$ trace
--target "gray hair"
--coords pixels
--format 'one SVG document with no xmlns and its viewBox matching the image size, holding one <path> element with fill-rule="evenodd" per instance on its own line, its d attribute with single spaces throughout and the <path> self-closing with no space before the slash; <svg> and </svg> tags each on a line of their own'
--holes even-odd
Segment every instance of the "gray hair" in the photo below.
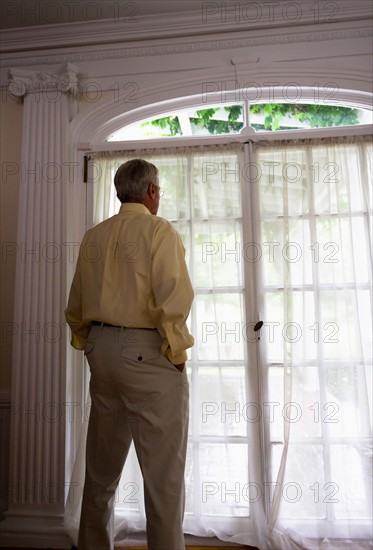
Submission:
<svg viewBox="0 0 373 550">
<path fill-rule="evenodd" d="M 159 181 L 158 174 L 159 172 L 156 166 L 142 159 L 135 159 L 126 162 L 119 167 L 114 178 L 114 182 L 117 192 L 117 197 L 122 203 L 127 202 L 141 201 L 144 199 L 149 183 L 153 182 L 158 185 Z"/>
</svg>

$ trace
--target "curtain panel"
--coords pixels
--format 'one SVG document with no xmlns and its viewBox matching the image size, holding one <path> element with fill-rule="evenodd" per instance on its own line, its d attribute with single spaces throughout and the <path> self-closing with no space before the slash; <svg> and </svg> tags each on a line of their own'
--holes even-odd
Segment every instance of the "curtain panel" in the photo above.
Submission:
<svg viewBox="0 0 373 550">
<path fill-rule="evenodd" d="M 264 426 L 269 455 L 267 475 L 273 489 L 268 520 L 270 548 L 339 548 L 370 548 L 372 505 L 372 442 L 371 438 L 372 384 L 372 331 L 371 316 L 372 264 L 371 231 L 372 201 L 372 143 L 365 138 L 260 144 L 256 149 L 256 162 L 260 176 L 256 183 L 260 213 L 260 242 L 263 246 L 261 289 L 263 316 L 268 322 L 263 349 L 264 397 L 273 405 L 273 415 Z"/>
</svg>

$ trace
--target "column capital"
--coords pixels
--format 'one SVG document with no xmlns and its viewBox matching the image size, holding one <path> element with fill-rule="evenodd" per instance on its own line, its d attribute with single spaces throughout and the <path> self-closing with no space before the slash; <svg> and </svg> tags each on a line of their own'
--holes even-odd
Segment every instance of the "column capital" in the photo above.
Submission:
<svg viewBox="0 0 373 550">
<path fill-rule="evenodd" d="M 9 70 L 9 82 L 8 89 L 9 93 L 17 97 L 23 96 L 29 93 L 38 93 L 46 91 L 57 91 L 65 93 L 70 91 L 75 96 L 77 89 L 78 77 L 77 79 L 78 68 L 74 65 L 70 63 L 65 63 L 53 71 L 39 71 L 35 70 L 13 68 Z"/>
</svg>

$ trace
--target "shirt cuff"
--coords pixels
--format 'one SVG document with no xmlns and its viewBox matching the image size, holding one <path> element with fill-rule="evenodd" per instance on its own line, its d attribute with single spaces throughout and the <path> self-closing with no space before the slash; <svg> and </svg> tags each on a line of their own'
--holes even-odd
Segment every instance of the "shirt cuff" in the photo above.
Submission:
<svg viewBox="0 0 373 550">
<path fill-rule="evenodd" d="M 76 333 L 72 333 L 71 340 L 71 346 L 78 350 L 83 351 L 85 350 L 87 340 L 86 338 Z"/>
</svg>

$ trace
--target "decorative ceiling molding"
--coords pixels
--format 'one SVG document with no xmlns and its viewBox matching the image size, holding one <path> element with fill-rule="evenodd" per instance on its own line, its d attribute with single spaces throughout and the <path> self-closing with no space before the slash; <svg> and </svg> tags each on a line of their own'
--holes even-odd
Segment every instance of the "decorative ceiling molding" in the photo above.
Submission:
<svg viewBox="0 0 373 550">
<path fill-rule="evenodd" d="M 365 0 L 336 0 L 324 3 L 319 2 L 311 3 L 307 0 L 300 0 L 293 2 L 282 0 L 272 3 L 251 2 L 247 0 L 230 5 L 225 2 L 201 2 L 200 10 L 173 12 L 148 15 L 139 13 L 131 17 L 123 17 L 122 13 L 111 19 L 91 20 L 6 29 L 0 31 L 2 53 L 28 52 L 34 50 L 116 44 L 128 44 L 145 40 L 182 38 L 218 34 L 248 32 L 282 31 L 290 34 L 301 30 L 339 26 L 347 23 L 350 28 L 358 25 L 359 21 L 367 23 L 372 17 L 372 3 Z"/>
<path fill-rule="evenodd" d="M 24 53 L 19 56 L 13 54 L 7 58 L 3 56 L 0 66 L 6 68 L 21 66 L 39 65 L 63 63 L 74 63 L 143 57 L 147 57 L 176 54 L 182 54 L 245 48 L 250 47 L 328 41 L 368 38 L 373 36 L 372 26 L 357 28 L 348 28 L 336 30 L 332 30 L 305 32 L 300 32 L 292 34 L 271 34 L 266 36 L 226 38 L 222 39 L 214 38 L 198 41 L 170 42 L 149 46 L 144 45 L 133 47 L 102 48 L 95 50 L 91 48 L 83 51 L 62 53 L 57 52 L 46 55 L 28 55 Z"/>
<path fill-rule="evenodd" d="M 66 24 L 79 21 L 101 21 L 120 17 L 125 20 L 136 20 L 147 15 L 176 12 L 195 11 L 201 10 L 201 4 L 203 0 L 188 0 L 188 2 L 181 2 L 173 0 L 143 0 L 116 2 L 105 0 L 96 0 L 92 3 L 85 0 L 80 0 L 52 2 L 48 0 L 3 0 L 0 4 L 0 13 L 3 28 L 23 28 L 39 26 L 47 24 Z"/>
</svg>

